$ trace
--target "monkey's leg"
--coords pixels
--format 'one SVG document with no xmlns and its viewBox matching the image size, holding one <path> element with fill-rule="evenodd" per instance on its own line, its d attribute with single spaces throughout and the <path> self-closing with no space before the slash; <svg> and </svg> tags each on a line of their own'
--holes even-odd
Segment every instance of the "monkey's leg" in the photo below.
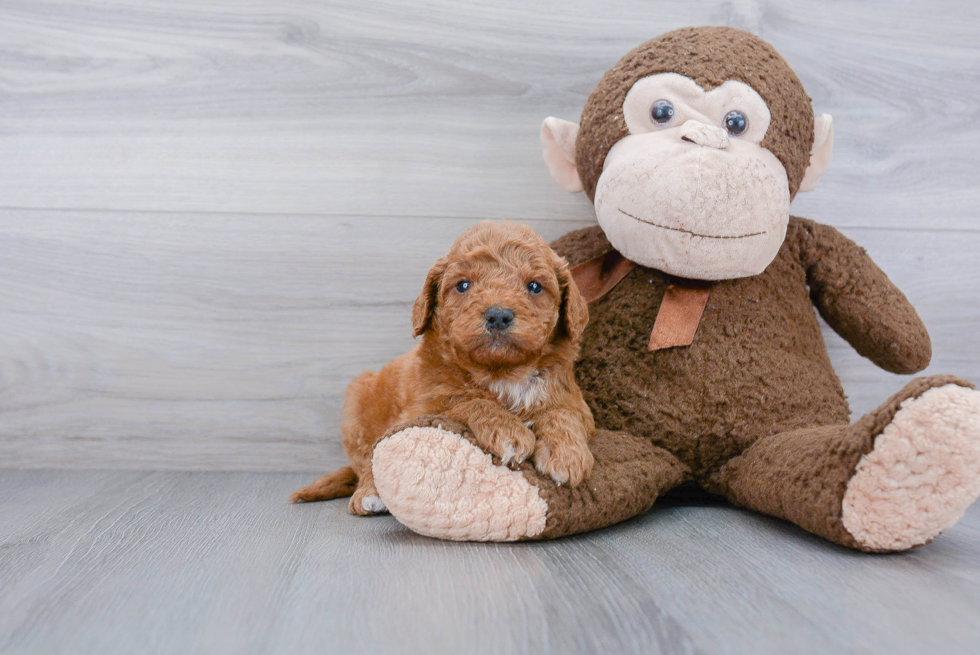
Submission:
<svg viewBox="0 0 980 655">
<path fill-rule="evenodd" d="M 549 477 L 540 475 L 529 462 L 510 469 L 478 447 L 466 426 L 435 417 L 427 417 L 393 429 L 375 448 L 373 466 L 376 486 L 385 505 L 399 521 L 417 533 L 444 539 L 479 541 L 509 541 L 552 538 L 595 529 L 622 521 L 649 509 L 660 494 L 689 479 L 689 469 L 668 452 L 650 445 L 648 441 L 622 433 L 599 431 L 589 444 L 596 460 L 590 476 L 577 487 L 557 486 Z"/>
<path fill-rule="evenodd" d="M 873 552 L 899 551 L 929 542 L 943 530 L 953 525 L 980 493 L 980 393 L 967 382 L 951 376 L 933 376 L 914 380 L 887 402 L 852 425 L 821 426 L 777 434 L 761 439 L 726 464 L 707 486 L 720 490 L 735 504 L 791 521 L 807 530 L 842 545 Z"/>
</svg>

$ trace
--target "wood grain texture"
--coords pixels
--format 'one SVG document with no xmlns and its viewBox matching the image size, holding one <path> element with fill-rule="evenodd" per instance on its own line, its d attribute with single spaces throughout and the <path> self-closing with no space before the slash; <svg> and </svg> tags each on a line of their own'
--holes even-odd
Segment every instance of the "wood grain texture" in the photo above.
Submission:
<svg viewBox="0 0 980 655">
<path fill-rule="evenodd" d="M 360 518 L 347 515 L 344 501 L 290 506 L 283 499 L 306 478 L 298 474 L 65 471 L 0 471 L 0 653 L 208 653 L 563 653 L 973 653 L 980 634 L 980 573 L 980 505 L 929 546 L 899 555 L 875 556 L 844 550 L 779 521 L 723 505 L 667 503 L 623 525 L 570 539 L 528 544 L 467 544 L 434 541 L 408 532 L 390 517 Z"/>
<path fill-rule="evenodd" d="M 309 470 L 332 466 L 343 459 L 338 430 L 343 391 L 349 380 L 365 369 L 375 369 L 411 347 L 410 308 L 429 267 L 471 219 L 429 219 L 424 222 L 405 218 L 152 214 L 16 211 L 0 212 L 0 397 L 0 461 L 4 467 L 59 466 L 266 470 Z M 980 318 L 980 273 L 974 259 L 980 248 L 980 233 L 850 229 L 846 233 L 863 244 L 917 305 L 934 339 L 935 360 L 929 370 L 980 378 L 980 334 L 972 327 Z M 876 406 L 904 384 L 905 379 L 881 371 L 825 327 L 827 342 L 858 416 Z M 532 221 L 548 239 L 580 225 L 568 221 Z"/>
<path fill-rule="evenodd" d="M 456 2 L 372 2 L 369 12 L 359 0 L 252 0 L 248 2 L 112 0 L 59 3 L 49 0 L 8 0 L 0 6 L 0 151 L 0 207 L 142 210 L 590 219 L 588 200 L 559 191 L 541 165 L 537 130 L 547 114 L 576 120 L 588 92 L 606 69 L 634 45 L 672 28 L 700 24 L 728 24 L 752 30 L 773 43 L 797 71 L 819 110 L 836 116 L 836 158 L 818 193 L 800 199 L 800 212 L 837 225 L 978 229 L 980 132 L 977 108 L 980 97 L 980 9 L 975 2 L 716 2 L 650 3 L 628 0 L 606 7 L 585 0 L 528 4 L 514 0 L 485 5 Z"/>
<path fill-rule="evenodd" d="M 418 3 L 291 0 L 246 2 L 119 0 L 56 3 L 49 0 L 8 0 L 0 4 L 0 339 L 0 467 L 58 466 L 315 471 L 342 460 L 337 429 L 343 387 L 359 371 L 377 367 L 410 347 L 408 310 L 428 266 L 464 228 L 483 218 L 524 219 L 550 239 L 595 220 L 587 199 L 561 192 L 545 173 L 537 135 L 541 119 L 550 114 L 574 120 L 598 76 L 629 48 L 665 30 L 691 24 L 729 24 L 752 30 L 774 43 L 798 72 L 819 110 L 835 115 L 836 158 L 817 191 L 796 199 L 793 212 L 835 225 L 863 244 L 919 308 L 936 342 L 932 371 L 980 379 L 980 220 L 980 116 L 980 8 L 974 3 L 723 2 L 647 3 L 631 0 L 607 7 L 585 2 Z M 862 359 L 826 329 L 828 345 L 858 415 L 872 408 L 905 383 Z"/>
</svg>

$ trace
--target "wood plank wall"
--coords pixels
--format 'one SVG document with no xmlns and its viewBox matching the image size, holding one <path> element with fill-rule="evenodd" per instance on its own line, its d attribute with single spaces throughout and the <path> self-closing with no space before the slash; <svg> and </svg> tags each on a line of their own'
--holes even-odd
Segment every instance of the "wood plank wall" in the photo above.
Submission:
<svg viewBox="0 0 980 655">
<path fill-rule="evenodd" d="M 980 379 L 980 9 L 977 3 L 789 2 L 437 2 L 141 0 L 5 0 L 0 6 L 0 467 L 86 467 L 275 470 L 314 470 L 340 462 L 338 415 L 344 385 L 360 371 L 380 365 L 411 346 L 409 309 L 429 265 L 464 228 L 481 219 L 522 219 L 550 238 L 595 221 L 588 200 L 556 188 L 541 163 L 538 129 L 547 114 L 575 120 L 592 85 L 622 54 L 649 37 L 684 25 L 727 24 L 751 30 L 773 43 L 797 71 L 819 111 L 835 116 L 835 159 L 818 189 L 795 200 L 794 213 L 835 225 L 862 244 L 917 305 L 934 338 L 934 371 Z M 872 408 L 905 383 L 862 359 L 827 329 L 828 346 L 857 414 Z"/>
</svg>

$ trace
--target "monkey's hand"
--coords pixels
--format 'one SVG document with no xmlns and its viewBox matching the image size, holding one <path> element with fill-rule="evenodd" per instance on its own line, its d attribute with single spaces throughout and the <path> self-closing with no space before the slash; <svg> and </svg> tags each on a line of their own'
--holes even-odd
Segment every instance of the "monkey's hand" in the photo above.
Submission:
<svg viewBox="0 0 980 655">
<path fill-rule="evenodd" d="M 566 483 L 575 487 L 588 477 L 594 464 L 594 457 L 589 448 L 588 443 L 590 433 L 581 415 L 566 409 L 546 411 L 535 420 L 534 427 L 537 441 L 532 458 L 538 471 L 552 478 L 559 485 Z"/>
</svg>

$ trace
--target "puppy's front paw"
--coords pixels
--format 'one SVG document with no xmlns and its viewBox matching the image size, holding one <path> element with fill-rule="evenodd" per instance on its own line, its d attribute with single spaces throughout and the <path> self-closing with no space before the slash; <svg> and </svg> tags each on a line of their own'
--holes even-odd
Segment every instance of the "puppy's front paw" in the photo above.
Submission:
<svg viewBox="0 0 980 655">
<path fill-rule="evenodd" d="M 535 444 L 535 435 L 530 429 L 515 420 L 475 429 L 470 426 L 479 445 L 488 452 L 499 457 L 504 465 L 511 463 L 522 463 L 534 452 Z"/>
<path fill-rule="evenodd" d="M 576 486 L 589 476 L 594 464 L 594 457 L 586 444 L 569 441 L 558 442 L 546 438 L 538 440 L 533 457 L 535 467 L 539 472 L 550 477 L 559 485 L 566 483 Z"/>
</svg>

